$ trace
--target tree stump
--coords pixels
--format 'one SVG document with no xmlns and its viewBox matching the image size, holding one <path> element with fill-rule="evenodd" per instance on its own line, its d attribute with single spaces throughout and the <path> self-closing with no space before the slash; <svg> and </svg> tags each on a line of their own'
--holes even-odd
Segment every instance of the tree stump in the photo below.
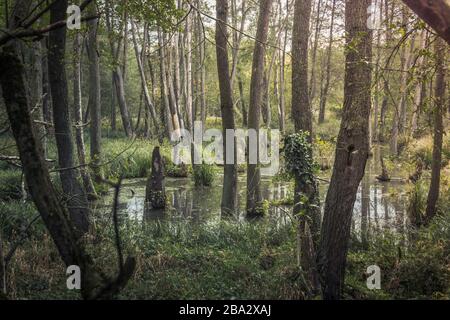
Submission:
<svg viewBox="0 0 450 320">
<path fill-rule="evenodd" d="M 164 170 L 164 163 L 160 151 L 160 147 L 155 147 L 153 151 L 152 160 L 152 169 L 151 174 L 147 181 L 146 192 L 145 211 L 148 212 L 148 210 L 155 209 L 155 210 L 164 209 L 166 206 L 165 181 Z"/>
<path fill-rule="evenodd" d="M 391 181 L 391 179 L 389 175 L 388 171 L 385 165 L 384 160 L 382 156 L 380 156 L 380 160 L 382 169 L 382 171 L 381 175 L 377 176 L 376 179 L 381 182 L 387 182 Z"/>
</svg>

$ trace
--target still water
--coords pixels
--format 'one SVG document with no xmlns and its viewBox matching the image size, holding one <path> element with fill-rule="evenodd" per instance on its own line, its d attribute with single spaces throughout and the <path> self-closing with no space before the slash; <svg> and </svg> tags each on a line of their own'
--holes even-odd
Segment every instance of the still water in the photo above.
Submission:
<svg viewBox="0 0 450 320">
<path fill-rule="evenodd" d="M 119 202 L 119 213 L 132 219 L 145 220 L 177 220 L 192 221 L 192 223 L 213 223 L 221 220 L 220 210 L 222 187 L 222 176 L 218 176 L 212 187 L 204 188 L 196 188 L 191 178 L 176 179 L 166 178 L 166 192 L 168 199 L 168 208 L 164 211 L 153 211 L 144 215 L 144 207 L 146 179 L 136 179 L 124 181 Z M 353 230 L 369 234 L 384 229 L 390 229 L 401 233 L 408 224 L 407 213 L 407 182 L 399 180 L 387 183 L 381 183 L 376 180 L 376 176 L 380 174 L 381 168 L 378 159 L 380 150 L 376 149 L 373 157 L 369 160 L 365 176 L 359 189 L 354 209 Z M 261 189 L 265 200 L 274 201 L 293 197 L 293 184 L 289 182 L 274 182 L 269 178 L 263 178 Z M 245 174 L 240 174 L 238 188 L 238 220 L 245 221 L 246 179 Z M 281 224 L 290 222 L 291 207 L 287 206 L 270 207 L 269 219 Z M 97 209 L 110 210 L 112 201 L 112 190 L 108 196 L 97 202 Z M 323 205 L 327 191 L 328 183 L 321 181 L 319 187 Z M 326 181 L 329 177 L 323 177 Z"/>
</svg>

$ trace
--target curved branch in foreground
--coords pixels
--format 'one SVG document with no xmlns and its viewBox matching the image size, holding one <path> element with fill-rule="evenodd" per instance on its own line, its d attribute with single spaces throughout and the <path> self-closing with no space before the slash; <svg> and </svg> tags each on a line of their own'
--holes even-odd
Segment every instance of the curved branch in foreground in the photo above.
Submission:
<svg viewBox="0 0 450 320">
<path fill-rule="evenodd" d="M 422 19 L 428 24 L 450 45 L 450 0 L 403 0 L 404 3 L 409 7 Z"/>
</svg>

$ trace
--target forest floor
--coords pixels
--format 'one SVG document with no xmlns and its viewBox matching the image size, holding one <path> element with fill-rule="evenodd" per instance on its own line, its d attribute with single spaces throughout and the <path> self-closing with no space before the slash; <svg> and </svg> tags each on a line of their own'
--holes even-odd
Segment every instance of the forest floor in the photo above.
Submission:
<svg viewBox="0 0 450 320">
<path fill-rule="evenodd" d="M 121 299 L 317 299 L 311 295 L 296 261 L 296 240 L 295 227 L 291 224 L 274 224 L 272 219 L 266 219 L 256 222 L 248 222 L 223 219 L 217 223 L 192 224 L 187 221 L 153 221 L 145 222 L 126 219 L 121 223 L 121 232 L 125 253 L 137 257 L 137 266 L 135 275 L 120 295 Z M 345 293 L 345 299 L 450 299 L 450 192 L 448 186 L 448 162 L 443 175 L 443 186 L 439 209 L 440 214 L 428 228 L 419 229 L 407 228 L 401 233 L 383 230 L 364 240 L 358 233 L 353 234 L 350 246 Z M 23 230 L 38 214 L 31 201 L 22 201 L 22 178 L 20 170 L 2 162 L 0 169 L 0 222 L 6 251 L 18 241 L 25 237 L 9 264 L 7 275 L 8 296 L 13 299 L 79 299 L 79 292 L 67 290 L 65 269 L 42 223 L 38 219 L 28 230 Z M 147 176 L 153 143 L 144 140 L 131 143 L 124 139 L 105 139 L 104 146 L 104 172 L 107 177 L 142 178 Z M 112 274 L 117 272 L 117 261 L 110 213 L 94 212 L 92 233 L 86 241 L 92 256 L 104 268 Z M 333 144 L 324 139 L 318 141 L 316 153 L 320 155 L 319 164 L 328 176 L 331 164 Z M 382 271 L 382 290 L 367 290 L 367 266 L 378 265 Z M 423 209 L 427 189 L 425 180 L 423 187 L 410 186 L 410 207 Z M 428 143 L 419 141 L 417 146 L 409 146 L 408 155 L 419 156 L 426 162 L 431 151 Z M 413 165 L 401 165 L 399 160 L 387 158 L 387 165 L 395 174 L 406 178 Z M 49 157 L 55 157 L 53 146 L 49 145 Z M 169 145 L 163 145 L 163 154 L 169 155 Z M 409 169 L 401 171 L 395 169 L 400 167 Z M 98 189 L 106 194 L 108 189 Z M 444 160 L 449 158 L 447 149 Z M 14 146 L 9 151 L 14 155 Z"/>
</svg>

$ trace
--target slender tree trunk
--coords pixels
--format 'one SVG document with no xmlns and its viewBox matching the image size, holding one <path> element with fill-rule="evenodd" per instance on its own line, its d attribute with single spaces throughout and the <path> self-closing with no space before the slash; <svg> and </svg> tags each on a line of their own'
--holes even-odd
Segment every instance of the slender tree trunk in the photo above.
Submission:
<svg viewBox="0 0 450 320">
<path fill-rule="evenodd" d="M 185 59 L 185 80 L 184 78 L 186 89 L 186 97 L 185 106 L 187 122 L 187 126 L 191 132 L 193 132 L 194 120 L 193 108 L 192 77 L 192 44 L 191 46 L 192 40 L 192 20 L 191 16 L 186 17 L 185 32 L 185 48 L 186 52 Z"/>
<path fill-rule="evenodd" d="M 66 266 L 77 265 L 81 270 L 81 293 L 84 299 L 110 299 L 122 288 L 133 274 L 135 263 L 134 259 L 129 259 L 123 268 L 124 272 L 119 275 L 114 282 L 110 282 L 94 264 L 92 259 L 87 253 L 79 237 L 79 233 L 69 218 L 69 213 L 57 197 L 57 193 L 52 184 L 42 153 L 42 146 L 32 130 L 32 122 L 29 112 L 29 102 L 27 97 L 24 67 L 13 42 L 3 47 L 0 53 L 0 82 L 11 126 L 17 145 L 29 191 L 47 229 L 62 259 Z M 60 12 L 65 13 L 65 9 Z"/>
<path fill-rule="evenodd" d="M 237 205 L 237 185 L 236 142 L 234 135 L 230 138 L 234 141 L 230 141 L 227 130 L 235 130 L 235 124 L 232 94 L 229 69 L 229 64 L 227 48 L 228 37 L 226 24 L 228 16 L 228 0 L 216 0 L 217 19 L 215 35 L 216 41 L 216 52 L 220 91 L 221 111 L 222 116 L 224 159 L 225 163 L 224 170 L 224 178 L 221 209 L 223 214 L 227 215 L 235 213 Z M 233 144 L 232 150 L 226 146 Z M 228 154 L 230 150 L 232 154 Z"/>
<path fill-rule="evenodd" d="M 51 89 L 53 102 L 53 113 L 55 133 L 60 170 L 60 178 L 62 183 L 62 187 L 67 197 L 68 206 L 71 218 L 79 232 L 86 233 L 89 228 L 89 209 L 85 191 L 79 181 L 80 174 L 78 169 L 73 169 L 76 165 L 74 154 L 74 146 L 72 132 L 72 124 L 70 117 L 68 98 L 68 91 L 65 66 L 65 58 L 66 28 L 60 28 L 50 32 L 49 37 L 49 81 Z M 50 10 L 50 23 L 55 23 L 65 19 L 68 4 L 66 0 L 60 0 L 53 5 Z"/>
<path fill-rule="evenodd" d="M 322 6 L 322 0 L 317 0 L 316 17 L 315 16 L 314 41 L 312 51 L 312 60 L 311 75 L 309 83 L 310 84 L 309 93 L 310 100 L 313 102 L 316 94 L 316 66 L 318 46 L 319 40 L 319 36 L 321 32 L 322 24 L 321 13 L 323 12 L 321 8 Z"/>
<path fill-rule="evenodd" d="M 158 124 L 155 106 L 154 106 L 148 89 L 146 76 L 144 68 L 144 63 L 141 52 L 139 50 L 136 33 L 136 29 L 135 25 L 133 21 L 131 21 L 131 28 L 133 41 L 135 52 L 137 62 L 143 90 L 143 95 L 146 107 L 146 110 L 149 110 L 153 123 L 155 127 L 156 131 L 158 131 Z"/>
<path fill-rule="evenodd" d="M 232 0 L 234 4 L 234 10 L 232 10 L 233 17 L 233 42 L 232 59 L 231 82 L 231 86 L 233 89 L 238 70 L 239 54 L 240 46 L 243 36 L 245 29 L 245 24 L 247 16 L 248 9 L 247 8 L 246 0 L 241 0 L 241 19 L 239 28 L 238 32 L 237 19 L 237 15 L 236 0 Z"/>
<path fill-rule="evenodd" d="M 84 138 L 84 128 L 82 116 L 82 105 L 81 82 L 81 49 L 82 47 L 80 39 L 80 33 L 76 32 L 74 36 L 75 37 L 73 47 L 74 51 L 73 76 L 73 84 L 74 106 L 73 112 L 75 123 L 75 137 L 78 157 L 78 161 L 80 166 L 80 172 L 83 182 L 84 187 L 89 197 L 95 197 L 96 193 L 86 162 L 86 156 Z"/>
<path fill-rule="evenodd" d="M 98 20 L 94 19 L 88 22 L 88 40 L 87 51 L 89 59 L 89 103 L 88 101 L 90 116 L 90 156 L 93 164 L 92 168 L 96 180 L 101 180 L 102 176 L 100 167 L 99 166 L 101 158 L 101 141 L 102 137 L 101 132 L 102 127 L 101 118 L 101 98 L 100 75 L 100 71 L 99 56 L 97 40 L 97 30 Z M 98 13 L 96 4 L 95 2 L 90 5 L 90 14 L 95 15 Z"/>
<path fill-rule="evenodd" d="M 161 106 L 165 109 L 163 109 L 165 117 L 165 121 L 166 129 L 169 139 L 171 134 L 175 130 L 180 129 L 174 127 L 179 124 L 178 118 L 176 114 L 172 114 L 170 107 L 169 96 L 169 91 L 167 83 L 167 79 L 166 75 L 167 73 L 165 60 L 164 55 L 165 57 L 164 44 L 162 38 L 161 32 L 162 31 L 158 30 L 158 43 L 159 49 L 160 71 L 161 93 Z"/>
<path fill-rule="evenodd" d="M 380 115 L 379 138 L 378 137 L 379 142 L 385 142 L 386 120 L 386 116 L 388 111 L 389 103 L 390 91 L 389 76 L 390 72 L 388 70 L 384 72 L 383 91 L 383 97 Z M 385 0 L 385 17 L 386 37 L 386 41 L 385 39 L 387 49 L 390 49 L 392 38 L 391 24 L 393 23 L 394 11 L 394 6 L 393 2 L 389 7 L 389 0 Z M 389 64 L 385 67 L 389 68 Z"/>
<path fill-rule="evenodd" d="M 258 20 L 255 47 L 253 55 L 252 70 L 252 75 L 250 91 L 250 103 L 248 121 L 248 127 L 255 130 L 259 137 L 259 132 L 262 100 L 263 96 L 262 88 L 265 56 L 265 45 L 267 40 L 272 0 L 261 0 Z M 250 216 L 257 216 L 261 215 L 262 196 L 260 187 L 261 179 L 261 174 L 259 166 L 259 142 L 257 146 L 257 164 L 253 164 L 248 161 L 247 176 L 247 214 Z"/>
<path fill-rule="evenodd" d="M 280 71 L 279 92 L 280 97 L 279 116 L 280 131 L 283 133 L 285 132 L 286 101 L 285 94 L 286 90 L 285 81 L 286 57 L 287 40 L 288 32 L 288 26 L 287 22 L 284 28 L 283 46 L 283 50 L 281 53 Z M 290 11 L 289 4 L 289 0 L 286 0 L 286 12 L 289 13 Z M 280 5 L 282 1 L 280 0 Z"/>
<path fill-rule="evenodd" d="M 434 136 L 433 155 L 431 179 L 431 183 L 427 200 L 426 217 L 426 221 L 429 223 L 436 214 L 437 208 L 436 208 L 439 197 L 440 189 L 440 181 L 442 162 L 443 137 L 444 131 L 443 119 L 448 101 L 446 101 L 446 74 L 449 66 L 445 64 L 446 51 L 448 53 L 448 47 L 443 40 L 439 38 L 436 43 L 436 60 L 437 58 L 435 97 L 436 104 L 434 110 Z"/>
<path fill-rule="evenodd" d="M 320 104 L 319 123 L 324 123 L 325 119 L 326 106 L 327 102 L 329 88 L 331 77 L 331 62 L 332 50 L 334 31 L 334 25 L 336 6 L 336 0 L 332 0 L 331 19 L 330 26 L 329 41 L 327 49 L 326 72 L 325 84 L 324 85 L 321 94 Z"/>
<path fill-rule="evenodd" d="M 294 120 L 295 128 L 297 132 L 301 131 L 309 133 L 309 142 L 312 143 L 312 110 L 309 98 L 308 75 L 308 59 L 309 33 L 312 3 L 312 0 L 296 0 L 294 11 L 294 23 L 292 41 L 292 115 Z M 318 278 L 315 263 L 315 252 L 318 240 L 320 224 L 320 216 L 317 184 L 313 177 L 307 176 L 295 176 L 294 214 L 299 221 L 298 230 L 299 243 L 298 248 L 299 252 L 298 256 L 300 265 L 307 275 L 314 289 L 318 288 Z M 309 198 L 305 208 L 302 200 L 305 197 Z M 306 208 L 306 214 L 301 216 L 301 212 Z"/>
<path fill-rule="evenodd" d="M 244 90 L 244 86 L 242 78 L 240 73 L 239 71 L 237 75 L 238 81 L 239 92 L 240 98 L 240 102 L 242 110 L 242 116 L 243 126 L 246 127 L 248 126 L 248 115 L 245 98 Z"/>
<path fill-rule="evenodd" d="M 424 74 L 423 66 L 424 62 L 424 56 L 421 54 L 417 60 L 416 66 L 420 73 L 415 87 L 414 102 L 414 108 L 411 123 L 411 133 L 412 137 L 415 137 L 418 129 L 418 119 L 422 108 L 423 96 L 424 91 L 423 90 L 425 81 L 426 81 Z M 423 50 L 426 48 L 427 42 L 427 31 L 423 30 L 420 37 L 421 39 L 420 49 Z"/>
<path fill-rule="evenodd" d="M 128 138 L 133 136 L 133 131 L 129 112 L 125 94 L 125 87 L 124 80 L 123 69 L 118 63 L 120 55 L 121 47 L 120 40 L 116 47 L 114 44 L 114 40 L 112 37 L 113 31 L 111 23 L 111 19 L 112 19 L 110 11 L 111 7 L 106 10 L 106 23 L 109 36 L 110 47 L 112 56 L 116 65 L 113 70 L 113 79 L 114 85 L 123 125 L 124 131 Z"/>
<path fill-rule="evenodd" d="M 380 101 L 379 96 L 380 98 L 379 90 L 380 92 L 380 73 L 381 69 L 380 65 L 381 61 L 381 38 L 382 32 L 380 28 L 377 32 L 377 38 L 376 42 L 377 46 L 376 51 L 376 61 L 375 72 L 376 76 L 375 81 L 375 86 L 374 109 L 373 113 L 372 136 L 372 142 L 379 142 L 379 125 Z M 380 22 L 383 18 L 383 0 L 377 0 L 375 5 L 379 7 L 380 13 Z"/>
<path fill-rule="evenodd" d="M 371 0 L 346 0 L 345 10 L 346 40 L 346 46 L 352 46 L 352 50 L 346 50 L 346 63 L 344 93 L 344 104 L 343 117 L 337 143 L 335 164 L 329 189 L 327 193 L 318 259 L 318 264 L 321 276 L 323 295 L 325 299 L 340 299 L 343 289 L 347 256 L 352 220 L 353 209 L 359 185 L 364 175 L 367 160 L 369 156 L 369 125 L 371 98 L 371 69 L 370 64 L 371 58 L 372 32 L 367 28 L 368 10 Z"/>
</svg>

